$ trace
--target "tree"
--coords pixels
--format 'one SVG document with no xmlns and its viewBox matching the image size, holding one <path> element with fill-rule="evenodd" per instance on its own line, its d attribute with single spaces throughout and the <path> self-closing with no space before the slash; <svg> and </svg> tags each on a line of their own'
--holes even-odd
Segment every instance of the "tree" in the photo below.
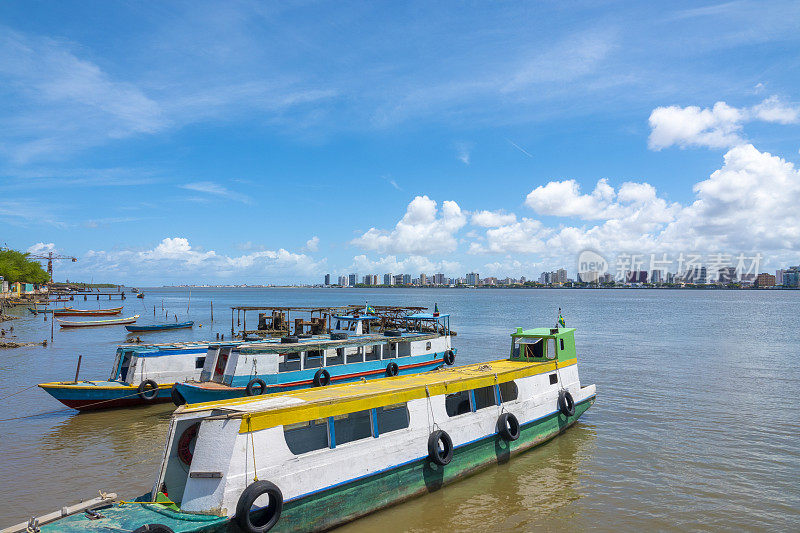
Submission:
<svg viewBox="0 0 800 533">
<path fill-rule="evenodd" d="M 49 276 L 39 262 L 28 258 L 29 254 L 13 250 L 0 250 L 0 276 L 10 283 L 17 282 L 43 284 L 49 282 Z"/>
</svg>

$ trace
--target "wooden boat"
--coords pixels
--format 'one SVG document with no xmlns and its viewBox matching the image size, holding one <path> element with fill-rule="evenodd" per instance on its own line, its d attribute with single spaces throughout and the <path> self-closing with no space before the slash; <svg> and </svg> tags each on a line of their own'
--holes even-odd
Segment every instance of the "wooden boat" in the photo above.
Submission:
<svg viewBox="0 0 800 533">
<path fill-rule="evenodd" d="M 409 327 L 406 331 L 394 330 L 366 333 L 375 316 L 333 316 L 331 335 L 306 335 L 304 339 L 296 336 L 282 337 L 279 343 L 244 344 L 237 346 L 215 345 L 209 349 L 200 380 L 175 383 L 173 396 L 176 402 L 196 403 L 278 392 L 295 389 L 417 373 L 455 364 L 456 350 L 452 348 L 449 333 L 449 315 L 416 314 L 405 317 Z M 428 331 L 421 331 L 423 322 L 434 323 L 438 327 L 427 327 Z"/>
<path fill-rule="evenodd" d="M 245 341 L 211 342 L 198 341 L 192 342 L 137 344 L 124 344 L 117 347 L 116 354 L 108 380 L 52 382 L 37 385 L 66 406 L 83 411 L 135 406 L 172 401 L 172 389 L 174 382 L 200 379 L 206 356 L 211 346 L 222 344 L 230 347 L 245 343 Z M 278 342 L 277 338 L 260 342 Z"/>
<path fill-rule="evenodd" d="M 80 512 L 40 524 L 41 532 L 79 533 L 88 529 L 116 531 L 149 530 L 187 532 L 325 531 L 373 512 L 434 491 L 484 469 L 514 460 L 518 455 L 567 431 L 596 401 L 596 386 L 580 384 L 573 328 L 516 329 L 509 358 L 414 375 L 280 393 L 271 396 L 220 401 L 179 407 L 172 417 L 161 464 L 150 492 L 138 498 L 140 505 L 105 506 L 96 514 Z M 484 528 L 477 515 L 474 529 Z"/>
<path fill-rule="evenodd" d="M 98 326 L 121 325 L 135 323 L 139 316 L 138 314 L 131 317 L 103 320 L 77 321 L 79 322 L 71 321 L 67 321 L 56 319 L 59 323 L 60 327 L 65 328 L 91 327 Z"/>
<path fill-rule="evenodd" d="M 141 332 L 152 331 L 169 330 L 189 328 L 193 327 L 194 321 L 189 321 L 187 322 L 160 324 L 148 325 L 126 326 L 126 329 L 130 332 Z"/>
<path fill-rule="evenodd" d="M 67 307 L 51 309 L 43 308 L 32 308 L 28 307 L 30 312 L 35 315 L 39 313 L 56 313 L 73 309 L 72 307 Z"/>
<path fill-rule="evenodd" d="M 144 293 L 141 292 L 137 294 L 137 298 L 143 299 L 144 297 Z"/>
<path fill-rule="evenodd" d="M 122 306 L 114 308 L 91 310 L 84 310 L 71 308 L 67 308 L 63 310 L 58 310 L 54 311 L 54 316 L 110 316 L 120 314 L 123 308 Z"/>
</svg>

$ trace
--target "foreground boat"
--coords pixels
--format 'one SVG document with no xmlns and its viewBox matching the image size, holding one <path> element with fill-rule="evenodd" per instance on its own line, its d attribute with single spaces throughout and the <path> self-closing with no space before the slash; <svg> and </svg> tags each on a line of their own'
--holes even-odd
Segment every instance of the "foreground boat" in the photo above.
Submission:
<svg viewBox="0 0 800 533">
<path fill-rule="evenodd" d="M 65 328 L 93 327 L 100 326 L 121 325 L 135 323 L 139 316 L 140 315 L 133 315 L 135 316 L 125 318 L 101 320 L 81 321 L 67 321 L 56 319 L 59 323 L 60 327 Z"/>
<path fill-rule="evenodd" d="M 449 315 L 419 313 L 403 317 L 408 329 L 368 333 L 377 317 L 370 315 L 333 317 L 333 328 L 329 335 L 284 336 L 279 343 L 242 344 L 236 347 L 216 345 L 209 350 L 200 380 L 175 383 L 173 395 L 176 404 L 204 402 L 271 393 L 303 388 L 422 372 L 455 363 L 456 350 L 452 349 L 449 331 Z"/>
<path fill-rule="evenodd" d="M 84 310 L 71 308 L 67 308 L 62 310 L 54 310 L 54 316 L 113 316 L 121 313 L 123 306 L 114 308 L 91 310 Z"/>
<path fill-rule="evenodd" d="M 520 329 L 514 332 L 510 359 L 427 373 L 352 384 L 288 392 L 265 397 L 231 400 L 180 407 L 173 416 L 162 461 L 151 492 L 139 498 L 137 505 L 102 506 L 94 512 L 75 514 L 41 525 L 41 531 L 78 532 L 86 530 L 186 532 L 239 530 L 251 533 L 270 531 L 316 531 L 329 529 L 398 502 L 433 491 L 491 465 L 501 463 L 560 434 L 577 421 L 595 400 L 595 385 L 582 386 L 579 379 L 573 329 Z M 11 531 L 24 531 L 27 524 L 21 524 Z"/>
<path fill-rule="evenodd" d="M 138 332 L 155 331 L 168 330 L 192 328 L 194 324 L 193 320 L 187 322 L 162 324 L 146 325 L 126 326 L 127 331 L 132 332 Z"/>
</svg>

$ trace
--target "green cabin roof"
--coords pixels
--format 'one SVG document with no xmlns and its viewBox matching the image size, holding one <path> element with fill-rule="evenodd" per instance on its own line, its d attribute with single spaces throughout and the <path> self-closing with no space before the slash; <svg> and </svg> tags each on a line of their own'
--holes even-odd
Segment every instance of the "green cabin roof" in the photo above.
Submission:
<svg viewBox="0 0 800 533">
<path fill-rule="evenodd" d="M 518 327 L 515 332 L 510 335 L 513 337 L 542 338 L 558 338 L 561 336 L 573 333 L 576 328 L 535 328 L 524 330 L 520 327 Z"/>
</svg>

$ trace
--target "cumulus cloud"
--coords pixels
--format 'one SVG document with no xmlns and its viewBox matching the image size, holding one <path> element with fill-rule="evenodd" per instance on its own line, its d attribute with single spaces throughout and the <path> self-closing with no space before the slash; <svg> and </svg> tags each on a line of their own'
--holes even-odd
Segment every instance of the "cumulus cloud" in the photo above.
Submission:
<svg viewBox="0 0 800 533">
<path fill-rule="evenodd" d="M 782 102 L 778 96 L 771 96 L 760 103 L 749 108 L 738 108 L 730 106 L 724 102 L 717 102 L 711 109 L 694 106 L 681 107 L 677 106 L 659 107 L 653 110 L 649 118 L 651 130 L 648 143 L 651 149 L 660 150 L 671 146 L 688 147 L 692 146 L 716 148 L 728 148 L 746 142 L 741 134 L 743 123 L 756 120 L 774 123 L 791 124 L 800 122 L 800 107 Z"/>
<path fill-rule="evenodd" d="M 466 165 L 469 165 L 471 160 L 470 160 L 472 145 L 467 143 L 456 143 L 455 148 L 456 146 L 457 157 L 460 161 Z"/>
<path fill-rule="evenodd" d="M 185 281 L 187 276 L 212 280 L 218 277 L 236 277 L 243 280 L 251 278 L 269 282 L 283 282 L 317 274 L 324 264 L 305 254 L 291 252 L 283 248 L 276 250 L 261 250 L 237 256 L 231 256 L 192 246 L 186 237 L 167 237 L 151 249 L 141 250 L 91 250 L 80 259 L 80 271 L 112 275 L 137 281 L 143 278 L 155 281 L 166 279 Z"/>
<path fill-rule="evenodd" d="M 496 227 L 509 224 L 516 221 L 516 215 L 512 213 L 508 214 L 501 210 L 495 211 L 482 210 L 472 214 L 470 221 L 472 225 L 483 227 Z"/>
<path fill-rule="evenodd" d="M 608 184 L 606 178 L 598 181 L 592 193 L 588 195 L 581 194 L 579 185 L 575 180 L 554 181 L 536 188 L 527 195 L 525 203 L 539 214 L 567 217 L 576 217 L 588 220 L 603 218 L 607 215 L 606 211 L 614 199 L 615 193 L 612 187 Z"/>
<path fill-rule="evenodd" d="M 457 248 L 456 232 L 466 225 L 468 219 L 455 201 L 444 201 L 440 210 L 437 202 L 426 196 L 417 196 L 408 205 L 405 214 L 392 231 L 372 227 L 359 237 L 351 241 L 352 244 L 366 250 L 373 250 L 381 253 L 422 255 L 451 252 Z"/>
<path fill-rule="evenodd" d="M 310 252 L 314 252 L 318 251 L 319 245 L 320 240 L 318 236 L 314 236 L 306 242 L 306 249 L 310 251 Z"/>
<path fill-rule="evenodd" d="M 373 259 L 363 254 L 353 257 L 353 262 L 348 268 L 348 272 L 374 272 L 398 274 L 403 273 L 424 273 L 428 274 L 441 272 L 449 276 L 459 275 L 463 269 L 459 262 L 444 260 L 434 261 L 427 257 L 418 255 L 412 255 L 399 260 L 395 254 Z"/>
</svg>

